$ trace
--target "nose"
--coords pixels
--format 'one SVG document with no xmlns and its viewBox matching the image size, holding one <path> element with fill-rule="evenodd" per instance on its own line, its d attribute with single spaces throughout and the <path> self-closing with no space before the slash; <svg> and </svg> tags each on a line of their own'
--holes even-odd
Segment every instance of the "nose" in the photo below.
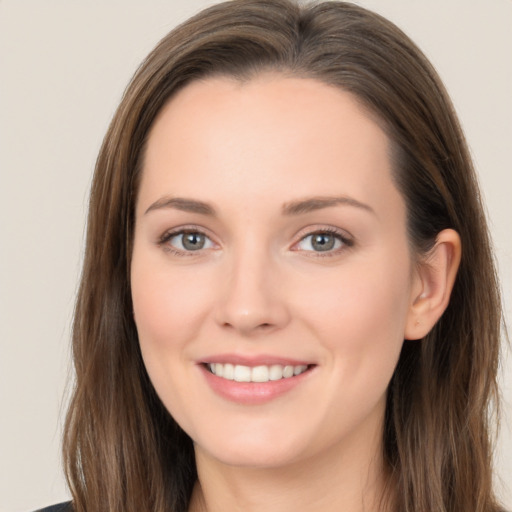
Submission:
<svg viewBox="0 0 512 512">
<path fill-rule="evenodd" d="M 277 265 L 264 251 L 252 250 L 248 249 L 233 256 L 225 268 L 225 273 L 222 277 L 221 293 L 216 308 L 216 321 L 222 328 L 232 330 L 246 337 L 251 337 L 276 331 L 286 326 L 290 319 L 289 310 L 281 277 Z"/>
</svg>

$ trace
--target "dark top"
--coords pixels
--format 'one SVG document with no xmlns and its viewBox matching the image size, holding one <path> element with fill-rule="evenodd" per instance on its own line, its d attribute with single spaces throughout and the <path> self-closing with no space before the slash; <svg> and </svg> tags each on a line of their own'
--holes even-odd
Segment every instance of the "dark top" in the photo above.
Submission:
<svg viewBox="0 0 512 512">
<path fill-rule="evenodd" d="M 35 512 L 73 512 L 73 509 L 70 501 L 54 505 L 41 509 L 40 509 Z"/>
</svg>

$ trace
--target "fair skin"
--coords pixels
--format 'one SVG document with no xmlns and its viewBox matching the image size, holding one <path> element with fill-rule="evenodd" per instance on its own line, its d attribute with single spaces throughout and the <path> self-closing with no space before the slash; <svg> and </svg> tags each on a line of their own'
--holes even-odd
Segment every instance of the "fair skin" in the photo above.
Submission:
<svg viewBox="0 0 512 512">
<path fill-rule="evenodd" d="M 137 203 L 131 278 L 134 313 L 144 362 L 157 393 L 175 419 L 194 441 L 199 480 L 194 490 L 190 510 L 216 511 L 280 512 L 296 510 L 351 511 L 374 510 L 384 484 L 381 440 L 387 388 L 405 338 L 419 339 L 429 331 L 447 306 L 460 255 L 459 237 L 451 230 L 441 232 L 427 265 L 414 260 L 407 238 L 405 204 L 392 179 L 388 137 L 349 94 L 314 80 L 265 73 L 242 84 L 227 78 L 213 78 L 188 85 L 163 108 L 150 132 Z"/>
</svg>

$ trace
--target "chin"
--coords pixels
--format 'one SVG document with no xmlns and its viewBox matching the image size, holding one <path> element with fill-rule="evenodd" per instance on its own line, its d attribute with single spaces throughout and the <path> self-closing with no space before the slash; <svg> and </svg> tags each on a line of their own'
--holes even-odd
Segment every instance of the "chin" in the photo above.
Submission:
<svg viewBox="0 0 512 512">
<path fill-rule="evenodd" d="M 245 450 L 243 448 L 238 451 L 234 450 L 229 453 L 208 453 L 209 457 L 224 465 L 233 467 L 259 469 L 276 469 L 285 467 L 297 461 L 296 457 L 281 453 L 269 452 L 268 447 L 266 451 L 259 450 L 254 452 Z M 196 447 L 196 458 L 198 454 Z"/>
<path fill-rule="evenodd" d="M 261 469 L 277 468 L 286 466 L 292 464 L 306 455 L 304 447 L 311 443 L 306 444 L 291 440 L 289 437 L 286 441 L 281 439 L 274 435 L 266 439 L 261 437 L 247 436 L 240 436 L 234 439 L 233 438 L 227 439 L 223 442 L 210 442 L 205 445 L 194 443 L 195 449 L 196 457 L 206 456 L 208 458 L 212 458 L 223 464 L 231 466 Z"/>
</svg>

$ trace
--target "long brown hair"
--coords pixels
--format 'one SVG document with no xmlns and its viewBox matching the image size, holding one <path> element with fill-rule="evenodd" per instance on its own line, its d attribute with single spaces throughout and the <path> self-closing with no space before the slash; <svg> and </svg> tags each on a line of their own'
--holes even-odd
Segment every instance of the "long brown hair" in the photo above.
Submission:
<svg viewBox="0 0 512 512">
<path fill-rule="evenodd" d="M 205 10 L 168 34 L 141 65 L 127 89 L 107 133 L 97 161 L 91 192 L 85 258 L 74 321 L 73 346 L 76 382 L 65 426 L 64 461 L 76 512 L 185 511 L 197 476 L 191 439 L 177 425 L 157 397 L 142 362 L 132 310 L 129 274 L 136 197 L 147 135 L 157 113 L 177 90 L 194 80 L 218 74 L 245 80 L 267 70 L 316 79 L 353 93 L 386 130 L 393 146 L 394 179 L 407 204 L 410 245 L 420 257 L 433 246 L 438 232 L 451 227 L 460 234 L 463 249 L 462 260 L 449 307 L 432 331 L 421 341 L 406 341 L 388 391 L 383 446 L 394 510 L 405 512 L 488 512 L 498 510 L 492 487 L 491 440 L 492 404 L 497 405 L 496 377 L 500 342 L 501 307 L 489 237 L 475 174 L 463 135 L 451 103 L 434 69 L 416 46 L 391 22 L 351 3 L 329 2 L 300 6 L 289 0 L 232 0 Z"/>
</svg>

